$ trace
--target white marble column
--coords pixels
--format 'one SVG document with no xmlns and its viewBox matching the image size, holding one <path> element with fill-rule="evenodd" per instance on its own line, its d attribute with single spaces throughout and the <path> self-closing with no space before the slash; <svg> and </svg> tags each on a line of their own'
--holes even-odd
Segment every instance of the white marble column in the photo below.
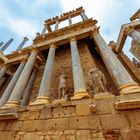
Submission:
<svg viewBox="0 0 140 140">
<path fill-rule="evenodd" d="M 32 72 L 29 80 L 26 88 L 24 92 L 22 101 L 21 102 L 21 106 L 27 106 L 30 98 L 31 93 L 34 83 L 34 82 L 36 78 L 37 70 L 35 67 Z"/>
<path fill-rule="evenodd" d="M 41 33 L 42 35 L 45 34 L 47 29 L 45 25 L 44 26 L 44 27 Z"/>
<path fill-rule="evenodd" d="M 71 38 L 70 41 L 71 54 L 72 60 L 72 70 L 73 74 L 74 90 L 74 97 L 73 95 L 72 99 L 80 99 L 89 97 L 88 93 L 86 89 L 84 78 L 84 77 L 81 64 L 80 59 L 79 53 L 76 40 L 75 38 Z"/>
<path fill-rule="evenodd" d="M 4 104 L 5 106 L 5 104 L 8 100 L 17 82 L 17 80 L 18 80 L 21 73 L 25 65 L 26 61 L 25 59 L 23 60 L 22 60 L 18 68 L 12 78 L 10 82 L 4 92 L 0 100 L 0 106 L 1 108 Z"/>
<path fill-rule="evenodd" d="M 87 20 L 88 18 L 85 13 L 85 12 L 84 10 L 81 14 L 81 16 L 83 20 Z"/>
<path fill-rule="evenodd" d="M 26 37 L 24 37 L 23 41 L 21 43 L 18 47 L 17 50 L 21 50 L 25 44 L 29 39 Z"/>
<path fill-rule="evenodd" d="M 25 89 L 31 73 L 36 59 L 38 51 L 35 49 L 33 49 L 29 58 L 19 78 L 14 88 L 8 101 L 5 106 L 6 107 L 15 107 L 20 105 L 20 101 L 23 93 Z"/>
<path fill-rule="evenodd" d="M 47 60 L 44 71 L 41 83 L 38 96 L 35 102 L 31 103 L 30 105 L 44 104 L 49 103 L 49 97 L 51 85 L 52 72 L 53 68 L 54 61 L 55 55 L 56 46 L 55 45 L 51 45 L 49 51 L 48 55 Z"/>
<path fill-rule="evenodd" d="M 1 69 L 0 72 L 0 80 L 3 78 L 6 73 L 7 69 L 8 71 L 9 65 L 8 64 L 4 64 Z"/>
<path fill-rule="evenodd" d="M 59 27 L 59 21 L 56 21 L 54 31 L 56 31 Z"/>
<path fill-rule="evenodd" d="M 129 90 L 135 90 L 135 89 L 139 90 L 139 85 L 135 82 L 134 81 L 127 71 L 116 56 L 109 46 L 107 44 L 100 34 L 99 33 L 98 29 L 95 29 L 93 32 L 93 37 L 96 43 L 97 44 L 100 51 L 100 54 L 108 71 L 114 82 L 116 86 L 119 90 L 121 94 L 123 94 L 129 92 Z"/>
<path fill-rule="evenodd" d="M 140 43 L 140 32 L 139 32 L 135 30 L 134 30 L 130 32 L 129 35 L 131 38 L 139 43 Z"/>
</svg>

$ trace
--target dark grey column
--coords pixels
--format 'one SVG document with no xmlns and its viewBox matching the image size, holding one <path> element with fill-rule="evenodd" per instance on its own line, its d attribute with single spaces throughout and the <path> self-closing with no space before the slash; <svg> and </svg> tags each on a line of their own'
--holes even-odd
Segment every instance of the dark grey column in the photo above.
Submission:
<svg viewBox="0 0 140 140">
<path fill-rule="evenodd" d="M 34 68 L 31 75 L 26 88 L 25 90 L 21 104 L 21 106 L 27 106 L 29 101 L 30 96 L 34 83 L 34 82 L 36 78 L 37 70 L 38 69 Z"/>
<path fill-rule="evenodd" d="M 7 64 L 3 65 L 0 71 L 0 80 L 3 78 L 6 73 L 7 69 L 8 71 L 9 66 L 10 65 Z"/>
<path fill-rule="evenodd" d="M 20 101 L 21 97 L 22 96 L 25 89 L 30 76 L 32 70 L 37 56 L 38 51 L 35 49 L 33 49 L 29 58 L 19 78 L 14 88 L 8 101 L 5 106 L 8 107 L 15 107 L 20 105 Z"/>
<path fill-rule="evenodd" d="M 18 47 L 17 50 L 21 50 L 25 44 L 28 40 L 27 36 L 26 38 L 25 36 L 23 40 L 21 43 Z"/>
<path fill-rule="evenodd" d="M 59 27 L 59 21 L 56 21 L 54 31 L 56 31 Z"/>
<path fill-rule="evenodd" d="M 1 42 L 0 42 L 0 47 L 5 43 Z"/>
<path fill-rule="evenodd" d="M 49 102 L 49 96 L 50 92 L 51 84 L 52 71 L 54 62 L 55 54 L 56 47 L 55 45 L 51 45 L 50 47 L 48 56 L 46 64 L 43 75 L 40 87 L 38 96 L 35 102 L 34 102 L 29 105 L 44 104 L 45 104 Z"/>
<path fill-rule="evenodd" d="M 81 16 L 83 20 L 87 20 L 88 18 L 85 13 L 84 10 L 81 14 Z"/>
<path fill-rule="evenodd" d="M 13 42 L 14 39 L 11 38 L 6 44 L 1 47 L 3 48 L 0 48 L 1 51 L 5 51 L 9 45 Z"/>
<path fill-rule="evenodd" d="M 140 43 L 140 32 L 139 32 L 135 30 L 134 30 L 130 32 L 129 35 L 131 38 L 139 43 Z"/>
<path fill-rule="evenodd" d="M 42 35 L 46 33 L 46 29 L 47 31 L 45 24 L 44 27 L 41 33 Z"/>
<path fill-rule="evenodd" d="M 81 65 L 79 53 L 76 40 L 74 39 L 76 38 L 71 38 L 70 43 L 71 50 L 72 64 L 73 79 L 74 83 L 74 97 L 71 98 L 74 99 L 81 99 L 86 97 L 90 97 L 89 96 L 87 92 L 84 79 L 82 67 Z"/>
<path fill-rule="evenodd" d="M 0 100 L 0 106 L 1 108 L 4 104 L 5 106 L 5 104 L 8 100 L 16 84 L 23 69 L 25 65 L 26 61 L 27 60 L 22 60 L 22 61 L 15 73 L 12 78 L 6 89 L 3 94 Z"/>
<path fill-rule="evenodd" d="M 93 31 L 93 37 L 96 43 L 97 44 L 100 51 L 100 52 L 102 59 L 104 62 L 108 71 L 114 82 L 118 88 L 121 94 L 122 92 L 122 94 L 126 91 L 128 91 L 132 89 L 139 89 L 139 87 L 137 83 L 135 82 L 134 81 L 127 71 L 118 59 L 114 53 L 111 49 L 107 44 L 100 34 L 98 30 L 96 32 L 96 29 L 94 33 Z"/>
<path fill-rule="evenodd" d="M 6 77 L 3 77 L 0 81 L 0 88 L 1 88 L 6 80 Z"/>
</svg>

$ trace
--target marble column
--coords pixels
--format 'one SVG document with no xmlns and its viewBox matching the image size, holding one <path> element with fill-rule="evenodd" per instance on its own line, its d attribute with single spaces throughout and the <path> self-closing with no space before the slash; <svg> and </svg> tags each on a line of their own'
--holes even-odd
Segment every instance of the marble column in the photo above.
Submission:
<svg viewBox="0 0 140 140">
<path fill-rule="evenodd" d="M 35 79 L 36 79 L 37 70 L 38 69 L 34 68 L 31 75 L 26 88 L 23 95 L 23 98 L 21 102 L 21 106 L 27 106 L 29 101 L 31 92 L 34 84 Z"/>
<path fill-rule="evenodd" d="M 4 43 L 2 42 L 0 42 L 0 46 L 1 48 Z"/>
<path fill-rule="evenodd" d="M 135 89 L 140 91 L 139 85 L 135 82 L 134 81 L 127 71 L 116 56 L 109 46 L 107 44 L 100 34 L 98 30 L 98 28 L 93 31 L 93 35 L 92 35 L 96 43 L 97 44 L 100 51 L 100 54 L 108 71 L 114 82 L 116 86 L 119 90 L 121 94 L 124 94 L 130 92 L 130 90 L 135 90 Z"/>
<path fill-rule="evenodd" d="M 81 64 L 80 59 L 79 53 L 78 50 L 77 43 L 75 38 L 71 38 L 70 41 L 71 54 L 72 60 L 72 70 L 73 74 L 74 88 L 74 97 L 73 95 L 72 99 L 80 99 L 89 97 L 89 95 L 86 89 L 84 78 L 84 77 Z"/>
<path fill-rule="evenodd" d="M 81 14 L 81 16 L 83 20 L 87 20 L 88 18 L 85 13 L 84 10 Z"/>
<path fill-rule="evenodd" d="M 0 100 L 0 106 L 1 108 L 4 104 L 5 106 L 5 104 L 8 100 L 16 84 L 23 69 L 25 65 L 26 61 L 26 59 L 23 59 L 20 64 L 18 68 L 12 78 L 10 82 L 4 92 Z"/>
<path fill-rule="evenodd" d="M 6 73 L 7 69 L 8 71 L 9 66 L 10 65 L 7 64 L 3 65 L 0 71 L 0 80 L 3 78 Z"/>
<path fill-rule="evenodd" d="M 46 29 L 47 31 L 45 24 L 44 27 L 41 33 L 42 35 L 46 33 Z"/>
<path fill-rule="evenodd" d="M 56 21 L 54 31 L 56 31 L 59 27 L 59 21 Z"/>
<path fill-rule="evenodd" d="M 72 25 L 72 21 L 71 17 L 68 18 L 69 26 Z"/>
<path fill-rule="evenodd" d="M 15 107 L 20 105 L 20 101 L 22 96 L 25 89 L 31 73 L 36 59 L 38 51 L 34 48 L 32 51 L 30 56 L 20 76 L 14 88 L 8 101 L 5 106 L 6 107 Z"/>
<path fill-rule="evenodd" d="M 31 103 L 30 105 L 44 104 L 49 103 L 49 97 L 51 85 L 51 80 L 53 67 L 55 55 L 56 46 L 55 45 L 51 45 L 49 51 L 48 55 L 47 60 L 44 71 L 41 83 L 38 96 L 35 102 Z"/>
<path fill-rule="evenodd" d="M 1 51 L 5 51 L 9 45 L 13 42 L 14 39 L 11 38 L 6 44 L 1 47 L 3 48 L 0 48 Z"/>
<path fill-rule="evenodd" d="M 24 37 L 23 41 L 21 43 L 18 47 L 17 50 L 21 50 L 25 44 L 29 39 L 26 37 Z"/>
<path fill-rule="evenodd" d="M 132 31 L 128 34 L 131 38 L 139 43 L 140 43 L 140 32 L 139 32 L 135 30 Z"/>
<path fill-rule="evenodd" d="M 1 88 L 6 80 L 6 77 L 3 77 L 0 81 L 0 88 Z"/>
</svg>

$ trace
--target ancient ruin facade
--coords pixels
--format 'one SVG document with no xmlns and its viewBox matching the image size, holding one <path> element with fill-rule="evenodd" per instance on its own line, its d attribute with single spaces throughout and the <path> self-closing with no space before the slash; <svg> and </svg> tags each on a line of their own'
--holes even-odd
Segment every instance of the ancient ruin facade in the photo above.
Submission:
<svg viewBox="0 0 140 140">
<path fill-rule="evenodd" d="M 111 41 L 108 45 L 101 34 L 99 26 L 97 26 L 97 21 L 87 17 L 83 8 L 81 7 L 72 11 L 45 21 L 44 28 L 41 33 L 37 33 L 32 45 L 25 48 L 22 46 L 29 40 L 26 36 L 16 50 L 10 54 L 6 55 L 2 52 L 9 46 L 13 39 L 10 39 L 6 44 L 0 43 L 1 48 L 0 57 L 0 67 L 1 65 L 0 74 L 0 139 L 3 140 L 58 140 L 140 140 L 140 134 L 140 72 L 139 68 L 126 56 L 122 50 L 127 36 L 130 36 L 135 42 L 140 43 L 140 37 L 139 29 L 140 25 L 140 11 L 133 15 L 130 23 L 122 25 L 118 39 L 116 43 Z M 72 17 L 81 16 L 82 21 L 74 24 L 72 22 Z M 69 26 L 59 28 L 59 24 L 67 19 Z M 54 31 L 50 26 L 55 25 Z"/>
</svg>

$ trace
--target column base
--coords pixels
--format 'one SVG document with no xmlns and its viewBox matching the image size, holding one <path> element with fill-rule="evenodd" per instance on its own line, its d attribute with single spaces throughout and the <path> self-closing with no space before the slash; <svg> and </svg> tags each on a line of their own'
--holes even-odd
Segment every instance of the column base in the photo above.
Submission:
<svg viewBox="0 0 140 140">
<path fill-rule="evenodd" d="M 63 103 L 67 101 L 67 100 L 63 98 L 61 99 L 57 99 L 52 102 L 52 104 L 58 104 Z"/>
<path fill-rule="evenodd" d="M 42 105 L 50 103 L 50 100 L 48 96 L 41 96 L 37 97 L 37 99 L 32 103 L 30 103 L 30 106 Z"/>
<path fill-rule="evenodd" d="M 73 97 L 71 97 L 71 100 L 79 100 L 85 98 L 90 98 L 90 96 L 87 91 L 82 91 L 78 92 L 75 92 Z"/>
<path fill-rule="evenodd" d="M 126 94 L 136 93 L 140 93 L 140 85 L 139 87 L 138 83 L 132 82 L 134 83 L 128 83 L 120 86 L 119 89 L 121 95 Z"/>
<path fill-rule="evenodd" d="M 16 101 L 11 101 L 13 100 L 9 101 L 1 108 L 12 108 L 19 107 L 20 106 L 20 102 Z"/>
</svg>

